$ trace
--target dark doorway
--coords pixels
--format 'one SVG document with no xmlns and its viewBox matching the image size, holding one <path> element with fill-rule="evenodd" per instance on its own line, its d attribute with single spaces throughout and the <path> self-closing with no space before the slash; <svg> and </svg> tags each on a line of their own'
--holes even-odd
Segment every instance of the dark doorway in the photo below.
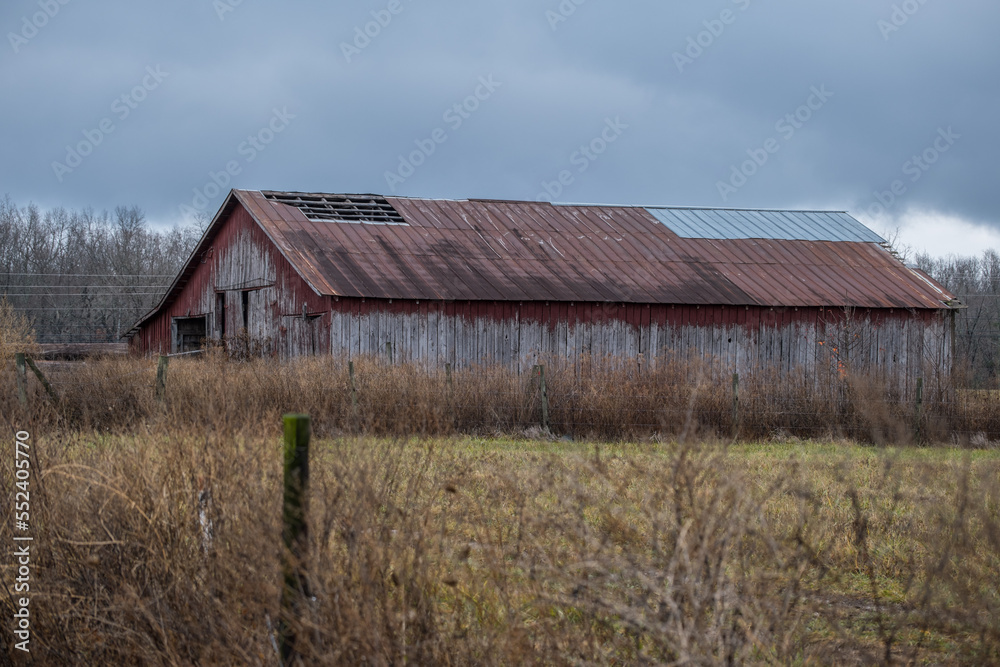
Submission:
<svg viewBox="0 0 1000 667">
<path fill-rule="evenodd" d="M 249 328 L 249 299 L 250 291 L 242 291 L 241 295 L 242 301 L 242 315 L 243 329 L 248 332 Z"/>
<path fill-rule="evenodd" d="M 216 318 L 216 328 L 218 339 L 223 340 L 226 334 L 225 292 L 218 292 L 216 295 L 216 308 L 215 312 Z"/>
</svg>

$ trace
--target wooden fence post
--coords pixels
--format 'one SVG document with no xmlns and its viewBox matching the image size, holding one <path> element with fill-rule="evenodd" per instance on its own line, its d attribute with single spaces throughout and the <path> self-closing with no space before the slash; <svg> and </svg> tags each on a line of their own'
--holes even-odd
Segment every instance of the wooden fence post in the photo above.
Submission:
<svg viewBox="0 0 1000 667">
<path fill-rule="evenodd" d="M 387 341 L 385 346 L 386 350 L 386 354 L 389 364 L 393 364 L 393 349 L 391 341 Z"/>
<path fill-rule="evenodd" d="M 165 391 L 166 375 L 169 361 L 169 357 L 166 355 L 159 355 L 156 379 L 156 397 L 158 401 L 163 402 L 165 395 Z"/>
<path fill-rule="evenodd" d="M 296 651 L 296 627 L 300 600 L 308 595 L 305 567 L 305 559 L 307 552 L 307 526 L 310 424 L 310 417 L 302 414 L 287 414 L 283 416 L 284 434 L 283 540 L 285 548 L 283 562 L 283 584 L 279 627 L 280 653 L 283 666 L 292 664 Z"/>
<path fill-rule="evenodd" d="M 349 383 L 351 399 L 351 405 L 352 413 L 351 417 L 352 423 L 352 428 L 356 429 L 358 425 L 358 404 L 354 365 L 353 361 L 349 361 Z"/>
<path fill-rule="evenodd" d="M 22 408 L 27 408 L 27 392 L 25 353 L 15 353 L 16 381 L 19 401 Z"/>
<path fill-rule="evenodd" d="M 542 428 L 547 431 L 549 430 L 549 409 L 544 365 L 540 364 L 535 367 L 538 371 L 541 407 L 542 423 Z"/>
<path fill-rule="evenodd" d="M 446 362 L 445 367 L 447 398 L 448 406 L 453 428 L 457 422 L 454 401 L 454 394 L 452 372 L 452 368 L 450 362 Z"/>
<path fill-rule="evenodd" d="M 735 440 L 738 436 L 739 430 L 739 374 L 734 372 L 732 382 L 732 421 L 733 437 Z"/>
<path fill-rule="evenodd" d="M 916 390 L 915 421 L 915 431 L 917 442 L 921 441 L 922 433 L 922 418 L 923 396 L 923 378 L 919 376 L 916 380 Z"/>
<path fill-rule="evenodd" d="M 43 387 L 54 403 L 58 403 L 58 396 L 43 374 L 31 358 L 26 356 L 25 359 L 27 365 L 32 371 L 41 383 Z"/>
</svg>

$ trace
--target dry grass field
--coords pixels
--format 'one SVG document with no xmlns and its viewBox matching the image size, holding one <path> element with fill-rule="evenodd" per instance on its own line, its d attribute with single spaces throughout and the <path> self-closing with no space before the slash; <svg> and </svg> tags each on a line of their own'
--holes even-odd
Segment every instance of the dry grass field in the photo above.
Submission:
<svg viewBox="0 0 1000 667">
<path fill-rule="evenodd" d="M 153 398 L 154 366 L 147 360 L 108 360 L 50 372 L 60 400 L 55 405 L 32 383 L 26 411 L 10 389 L 11 369 L 0 372 L 0 405 L 7 428 L 32 432 L 32 654 L 35 664 L 276 665 L 275 632 L 281 586 L 281 412 L 299 410 L 314 414 L 307 568 L 310 595 L 297 628 L 304 664 L 420 665 L 599 664 L 1000 664 L 1000 450 L 953 439 L 934 447 L 913 447 L 901 425 L 902 447 L 865 445 L 833 436 L 800 440 L 792 427 L 773 428 L 768 436 L 722 440 L 729 396 L 717 387 L 632 378 L 631 393 L 572 384 L 552 373 L 553 421 L 567 424 L 555 397 L 577 392 L 575 437 L 543 435 L 537 427 L 532 384 L 495 369 L 447 381 L 406 366 L 384 369 L 358 364 L 356 409 L 342 367 L 331 361 L 233 364 L 213 359 L 171 363 L 163 402 Z M 0 615 L 12 619 L 14 456 L 0 457 L 5 516 L 0 528 L 0 568 L 7 591 L 0 599 Z M 5 630 L 1 662 L 23 661 Z M 663 413 L 641 420 L 656 391 Z M 880 435 L 889 438 L 892 415 L 883 415 Z M 630 418 L 642 426 L 613 430 Z"/>
</svg>

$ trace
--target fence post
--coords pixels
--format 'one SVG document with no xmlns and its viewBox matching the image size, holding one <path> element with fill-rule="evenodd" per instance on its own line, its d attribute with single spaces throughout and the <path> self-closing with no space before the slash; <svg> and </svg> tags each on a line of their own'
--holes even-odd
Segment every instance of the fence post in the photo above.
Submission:
<svg viewBox="0 0 1000 667">
<path fill-rule="evenodd" d="M 15 353 L 16 377 L 16 381 L 19 401 L 22 408 L 27 408 L 26 375 L 25 353 Z"/>
<path fill-rule="evenodd" d="M 445 363 L 446 385 L 448 406 L 453 428 L 454 428 L 457 421 L 456 416 L 456 412 L 454 402 L 454 394 L 452 374 L 452 368 L 450 362 Z"/>
<path fill-rule="evenodd" d="M 732 380 L 732 421 L 733 437 L 735 440 L 738 436 L 739 430 L 739 374 L 734 372 Z"/>
<path fill-rule="evenodd" d="M 358 416 L 358 405 L 354 365 L 353 361 L 349 361 L 349 381 L 351 398 L 352 420 L 354 428 L 357 428 Z"/>
<path fill-rule="evenodd" d="M 283 416 L 284 436 L 283 542 L 285 546 L 283 562 L 283 584 L 279 625 L 280 653 L 283 666 L 292 664 L 295 654 L 296 635 L 294 626 L 298 619 L 299 600 L 308 595 L 304 563 L 307 550 L 307 525 L 309 461 L 310 417 L 302 414 L 287 414 Z"/>
<path fill-rule="evenodd" d="M 32 371 L 41 383 L 43 387 L 54 403 L 58 403 L 58 396 L 43 374 L 31 358 L 26 356 L 25 360 L 28 366 Z"/>
<path fill-rule="evenodd" d="M 161 402 L 164 401 L 166 376 L 169 360 L 168 355 L 159 355 L 156 379 L 156 399 Z"/>
<path fill-rule="evenodd" d="M 918 442 L 921 440 L 922 434 L 922 417 L 923 395 L 923 378 L 919 376 L 916 380 L 916 394 L 915 417 L 915 428 L 916 438 Z"/>
<path fill-rule="evenodd" d="M 393 350 L 391 341 L 387 341 L 385 346 L 386 350 L 386 354 L 389 364 L 393 364 Z"/>
<path fill-rule="evenodd" d="M 542 423 L 542 428 L 547 431 L 549 430 L 549 409 L 545 373 L 545 367 L 542 363 L 535 367 L 538 371 L 541 407 Z"/>
</svg>

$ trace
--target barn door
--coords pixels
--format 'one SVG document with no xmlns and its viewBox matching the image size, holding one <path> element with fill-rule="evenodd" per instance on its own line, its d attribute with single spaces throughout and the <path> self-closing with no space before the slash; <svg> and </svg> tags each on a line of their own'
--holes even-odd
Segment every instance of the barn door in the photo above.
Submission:
<svg viewBox="0 0 1000 667">
<path fill-rule="evenodd" d="M 304 317 L 300 316 L 289 318 L 287 329 L 287 355 L 291 357 L 296 356 L 311 356 L 322 352 L 320 329 L 322 320 L 320 315 L 308 315 Z"/>
</svg>

